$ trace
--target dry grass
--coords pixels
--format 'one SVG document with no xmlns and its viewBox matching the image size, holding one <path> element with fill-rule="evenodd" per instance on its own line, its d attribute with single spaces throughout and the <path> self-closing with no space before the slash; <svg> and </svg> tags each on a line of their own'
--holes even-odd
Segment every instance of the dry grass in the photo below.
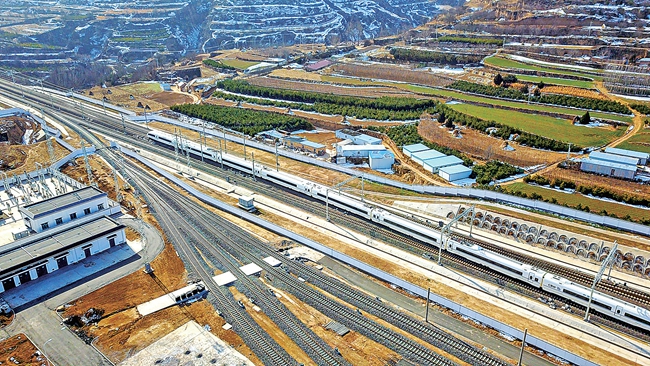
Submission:
<svg viewBox="0 0 650 366">
<path fill-rule="evenodd" d="M 468 129 L 463 129 L 461 133 L 463 137 L 459 139 L 452 136 L 446 128 L 440 128 L 438 123 L 428 119 L 423 119 L 419 125 L 418 130 L 420 134 L 424 139 L 435 142 L 442 145 L 459 150 L 481 161 L 499 160 L 505 162 L 518 166 L 525 167 L 543 164 L 549 164 L 560 161 L 566 156 L 565 154 L 539 150 L 519 145 L 513 142 L 509 142 L 516 151 L 507 151 L 503 149 L 505 141 L 491 137 L 474 130 Z"/>
<path fill-rule="evenodd" d="M 608 100 L 608 98 L 602 94 L 597 91 L 574 87 L 566 86 L 562 86 L 546 85 L 542 90 L 543 93 L 563 94 L 581 97 L 591 98 L 604 100 Z"/>
<path fill-rule="evenodd" d="M 638 183 L 619 179 L 591 174 L 577 170 L 572 170 L 557 168 L 541 174 L 545 177 L 550 179 L 557 178 L 575 182 L 578 185 L 603 187 L 615 192 L 623 194 L 628 194 L 634 196 L 650 196 L 650 186 L 648 185 Z"/>
<path fill-rule="evenodd" d="M 21 333 L 5 339 L 0 342 L 0 363 L 10 365 L 48 365 L 50 364 L 46 358 L 38 352 L 36 346 L 23 334 Z"/>
</svg>

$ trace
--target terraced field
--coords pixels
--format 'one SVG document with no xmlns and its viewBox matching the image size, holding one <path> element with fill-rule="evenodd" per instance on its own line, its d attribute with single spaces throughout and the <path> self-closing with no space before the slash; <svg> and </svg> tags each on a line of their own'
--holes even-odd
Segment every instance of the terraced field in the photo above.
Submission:
<svg viewBox="0 0 650 366">
<path fill-rule="evenodd" d="M 533 111 L 541 111 L 561 114 L 574 115 L 582 115 L 586 111 L 582 110 L 561 107 L 533 104 L 529 104 L 522 102 L 509 101 L 464 94 L 460 92 L 452 91 L 407 84 L 393 84 L 396 86 L 414 92 L 455 99 L 464 101 L 481 103 L 515 108 Z M 594 118 L 608 119 L 628 123 L 632 123 L 632 117 L 612 114 L 601 112 L 590 112 L 590 115 Z"/>
<path fill-rule="evenodd" d="M 548 85 L 553 85 L 570 86 L 587 89 L 593 89 L 595 84 L 591 81 L 585 81 L 568 79 L 547 77 L 542 77 L 529 75 L 525 75 L 517 74 L 516 76 L 518 80 L 534 83 L 538 83 L 541 81 Z"/>
<path fill-rule="evenodd" d="M 582 208 L 588 205 L 590 212 L 601 212 L 604 210 L 621 218 L 625 218 L 628 214 L 633 220 L 646 219 L 650 219 L 650 211 L 644 209 L 626 205 L 622 205 L 617 203 L 588 197 L 581 194 L 563 192 L 547 188 L 531 185 L 524 183 L 512 183 L 503 187 L 509 192 L 521 192 L 525 193 L 529 196 L 534 193 L 542 196 L 543 199 L 556 199 L 558 204 L 566 204 L 571 207 L 576 207 L 580 204 Z"/>
<path fill-rule="evenodd" d="M 616 147 L 626 149 L 643 152 L 650 153 L 650 129 L 645 129 L 640 131 L 631 137 L 627 140 L 616 146 Z"/>
<path fill-rule="evenodd" d="M 478 106 L 469 104 L 454 104 L 449 106 L 455 110 L 487 120 L 493 120 L 499 123 L 520 129 L 524 131 L 561 141 L 573 143 L 582 146 L 602 146 L 622 135 L 625 131 L 625 127 L 620 127 L 616 129 L 612 127 L 592 128 L 583 126 L 573 125 L 567 120 L 547 116 L 531 114 L 495 108 Z"/>
<path fill-rule="evenodd" d="M 252 66 L 258 64 L 258 62 L 241 60 L 237 59 L 224 59 L 219 61 L 225 65 L 230 66 L 231 66 L 241 70 L 247 69 L 247 68 Z"/>
<path fill-rule="evenodd" d="M 600 76 L 561 69 L 557 69 L 546 67 L 529 64 L 501 57 L 493 56 L 484 60 L 485 64 L 503 68 L 514 69 L 519 69 L 537 71 L 562 75 L 568 75 L 589 78 L 596 81 L 602 81 L 604 77 Z"/>
</svg>

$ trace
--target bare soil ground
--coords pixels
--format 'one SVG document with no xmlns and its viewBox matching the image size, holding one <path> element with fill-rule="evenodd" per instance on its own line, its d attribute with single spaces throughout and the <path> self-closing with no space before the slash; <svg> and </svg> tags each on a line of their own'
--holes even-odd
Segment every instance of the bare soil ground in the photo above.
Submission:
<svg viewBox="0 0 650 366">
<path fill-rule="evenodd" d="M 21 333 L 0 341 L 0 363 L 10 365 L 20 365 L 33 366 L 50 365 L 49 361 L 46 358 L 26 336 Z"/>
<path fill-rule="evenodd" d="M 11 313 L 7 315 L 3 314 L 0 314 L 0 328 L 1 328 L 11 323 L 15 317 L 15 313 L 13 312 L 11 312 Z"/>
<path fill-rule="evenodd" d="M 509 142 L 516 151 L 507 151 L 503 149 L 504 145 L 504 141 L 500 139 L 494 138 L 470 129 L 463 129 L 461 133 L 463 138 L 455 138 L 444 128 L 440 128 L 438 123 L 428 119 L 423 119 L 418 127 L 419 134 L 425 139 L 452 148 L 462 151 L 477 159 L 482 161 L 497 160 L 503 161 L 518 166 L 524 167 L 542 164 L 549 164 L 560 161 L 566 156 L 565 154 L 539 150 L 519 145 L 514 142 Z"/>
<path fill-rule="evenodd" d="M 195 100 L 191 96 L 183 93 L 175 92 L 159 92 L 161 93 L 156 93 L 148 97 L 150 99 L 167 106 L 171 106 L 177 104 L 191 103 Z"/>
<path fill-rule="evenodd" d="M 143 106 L 149 106 L 153 112 L 168 108 L 172 105 L 192 102 L 195 100 L 189 95 L 184 93 L 164 91 L 157 83 L 138 83 L 112 87 L 104 89 L 99 86 L 86 90 L 86 95 L 100 101 L 106 96 L 109 103 L 141 113 L 143 112 L 143 108 L 138 106 L 139 102 Z M 90 95 L 91 91 L 93 95 Z"/>
<path fill-rule="evenodd" d="M 398 354 L 382 345 L 356 332 L 352 331 L 342 337 L 324 327 L 331 319 L 327 317 L 312 307 L 300 301 L 295 297 L 280 290 L 275 289 L 275 291 L 281 294 L 280 300 L 297 317 L 333 348 L 338 348 L 344 358 L 353 365 L 387 365 L 389 361 L 401 358 Z"/>
<path fill-rule="evenodd" d="M 332 144 L 342 141 L 342 140 L 336 137 L 334 132 L 322 132 L 320 133 L 306 133 L 296 135 L 302 137 L 310 141 L 322 144 L 327 146 L 327 148 L 332 148 Z"/>
<path fill-rule="evenodd" d="M 0 171 L 4 171 L 9 177 L 13 174 L 21 174 L 25 171 L 32 171 L 37 169 L 35 163 L 38 163 L 44 166 L 50 166 L 49 156 L 46 142 L 42 141 L 31 145 L 0 145 L 0 156 L 3 161 L 0 165 Z M 53 139 L 52 144 L 54 148 L 55 156 L 56 160 L 61 159 L 70 152 L 57 143 Z"/>
</svg>

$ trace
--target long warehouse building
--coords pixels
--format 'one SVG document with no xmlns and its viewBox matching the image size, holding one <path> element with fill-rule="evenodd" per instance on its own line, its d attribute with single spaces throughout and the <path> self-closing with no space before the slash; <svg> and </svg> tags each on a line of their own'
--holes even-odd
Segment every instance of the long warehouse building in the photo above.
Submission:
<svg viewBox="0 0 650 366">
<path fill-rule="evenodd" d="M 106 216 L 88 220 L 82 219 L 41 232 L 0 247 L 0 292 L 6 291 L 108 249 L 126 242 L 125 226 Z"/>
</svg>

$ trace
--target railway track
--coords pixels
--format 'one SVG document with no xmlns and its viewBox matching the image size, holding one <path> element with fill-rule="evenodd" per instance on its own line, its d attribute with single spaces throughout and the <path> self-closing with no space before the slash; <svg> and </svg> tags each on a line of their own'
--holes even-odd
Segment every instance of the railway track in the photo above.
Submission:
<svg viewBox="0 0 650 366">
<path fill-rule="evenodd" d="M 213 175 L 235 179 L 241 184 L 248 188 L 270 196 L 282 196 L 283 200 L 314 214 L 324 216 L 322 203 L 306 197 L 298 197 L 298 194 L 286 195 L 287 189 L 269 188 L 269 185 L 247 179 L 242 179 L 241 175 L 218 170 L 212 165 L 205 163 L 199 163 L 196 159 L 193 163 L 194 167 Z M 426 244 L 420 243 L 405 236 L 385 229 L 375 224 L 370 224 L 365 220 L 350 216 L 332 209 L 329 214 L 331 218 L 351 228 L 356 228 L 375 237 L 388 238 L 392 243 L 416 252 L 430 253 L 432 248 Z M 556 273 L 586 286 L 590 286 L 594 276 L 577 271 L 573 271 L 529 256 L 525 256 L 502 248 L 497 245 L 476 240 L 477 244 L 485 248 L 507 256 L 512 255 L 523 262 L 535 265 L 552 273 Z M 85 115 L 96 118 L 89 122 L 83 122 L 87 127 L 98 130 L 102 133 L 119 140 L 125 139 L 125 134 L 115 132 L 124 130 L 119 122 L 107 122 L 110 118 L 97 111 L 89 112 Z M 603 280 L 597 288 L 600 291 L 605 292 L 639 305 L 646 306 L 649 294 L 637 290 L 624 287 L 616 287 L 611 283 L 606 284 Z M 148 131 L 141 126 L 136 126 L 135 131 L 131 130 L 134 126 L 127 124 L 126 136 L 132 145 L 151 150 L 168 158 L 175 158 L 168 150 L 145 142 L 146 138 L 139 134 Z M 472 268 L 480 268 L 443 251 L 443 258 L 461 263 Z M 483 269 L 481 272 L 489 274 L 504 281 L 511 282 L 511 279 L 504 278 L 495 272 Z M 647 339 L 646 333 L 633 334 L 634 336 Z M 456 238 L 462 240 L 474 240 L 464 236 L 456 235 Z M 558 297 L 545 293 L 539 294 L 553 299 Z M 37 101 L 44 102 L 40 97 L 35 97 Z M 604 323 L 610 325 L 611 319 Z M 550 269 L 554 266 L 560 268 Z"/>
<path fill-rule="evenodd" d="M 290 292 L 297 294 L 313 306 L 364 333 L 369 333 L 372 339 L 382 339 L 386 337 L 394 343 L 392 347 L 411 353 L 416 360 L 430 360 L 431 364 L 449 364 L 437 357 L 433 357 L 427 349 L 409 342 L 402 336 L 393 334 L 352 310 L 304 284 L 295 277 L 260 260 L 264 256 L 273 256 L 280 260 L 287 260 L 264 243 L 239 229 L 235 225 L 212 213 L 202 209 L 191 203 L 180 203 L 175 209 L 186 213 L 202 226 L 199 231 L 206 230 L 214 235 L 212 239 L 230 253 L 238 253 L 240 257 L 257 263 L 277 279 L 282 279 L 283 284 L 290 287 Z M 421 321 L 396 311 L 382 303 L 342 283 L 311 269 L 303 264 L 289 261 L 287 265 L 293 270 L 318 281 L 311 282 L 327 292 L 334 294 L 351 304 L 371 310 L 373 314 L 409 333 L 413 334 L 473 365 L 506 365 L 505 362 L 464 342 L 460 341 L 430 324 Z M 169 192 L 165 200 L 183 201 L 187 198 L 174 199 Z M 162 192 L 157 192 L 160 197 Z"/>
<path fill-rule="evenodd" d="M 191 252 L 191 242 L 197 239 L 181 227 L 177 226 L 176 221 L 162 210 L 161 223 L 166 229 L 166 235 L 182 245 L 175 245 L 176 249 L 183 253 L 189 271 L 193 272 L 202 278 L 209 278 L 205 283 L 214 298 L 213 305 L 222 312 L 242 339 L 258 357 L 264 363 L 270 365 L 297 365 L 298 363 L 281 347 L 265 333 L 261 327 L 221 289 L 213 284 L 210 273 L 201 262 L 196 254 Z M 96 136 L 82 128 L 63 121 L 69 129 L 70 127 L 83 138 L 97 147 L 104 145 Z M 100 149 L 96 151 L 113 166 L 119 166 L 116 162 L 116 155 L 109 149 Z M 137 170 L 129 173 L 123 170 L 124 177 L 131 177 L 131 181 L 141 188 L 142 184 L 137 184 L 133 177 L 137 177 Z"/>
<path fill-rule="evenodd" d="M 244 262 L 233 257 L 220 246 L 226 238 L 218 238 L 213 232 L 221 233 L 229 237 L 231 233 L 224 234 L 224 229 L 207 229 L 214 227 L 214 223 L 203 220 L 190 211 L 190 206 L 195 206 L 188 200 L 175 198 L 180 194 L 172 189 L 163 189 L 160 183 L 151 178 L 146 177 L 140 172 L 134 172 L 146 185 L 147 197 L 154 197 L 154 205 L 164 209 L 165 214 L 174 212 L 171 216 L 176 216 L 174 225 L 178 226 L 181 221 L 188 225 L 180 230 L 185 238 L 194 237 L 191 243 L 193 247 L 205 257 L 220 265 L 221 269 L 236 274 L 244 293 L 257 305 L 295 342 L 319 365 L 350 365 L 338 355 L 319 337 L 308 328 L 275 297 L 269 294 L 259 281 L 251 279 L 238 269 Z"/>
</svg>

